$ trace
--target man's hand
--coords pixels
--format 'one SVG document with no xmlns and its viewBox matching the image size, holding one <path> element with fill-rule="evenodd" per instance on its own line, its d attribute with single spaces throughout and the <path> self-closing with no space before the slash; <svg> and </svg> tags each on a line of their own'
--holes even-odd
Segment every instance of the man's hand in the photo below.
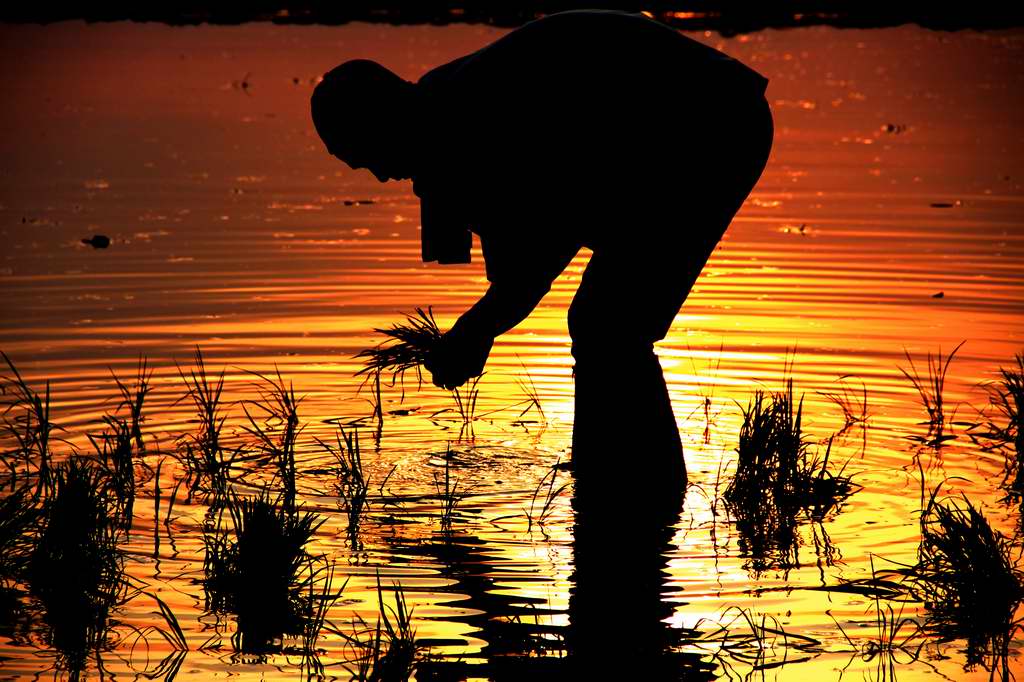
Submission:
<svg viewBox="0 0 1024 682">
<path fill-rule="evenodd" d="M 451 330 L 444 334 L 441 340 L 430 353 L 424 365 L 431 372 L 433 382 L 436 386 L 451 390 L 463 385 L 469 378 L 481 375 L 494 340 L 486 335 L 467 330 L 457 323 Z"/>
</svg>

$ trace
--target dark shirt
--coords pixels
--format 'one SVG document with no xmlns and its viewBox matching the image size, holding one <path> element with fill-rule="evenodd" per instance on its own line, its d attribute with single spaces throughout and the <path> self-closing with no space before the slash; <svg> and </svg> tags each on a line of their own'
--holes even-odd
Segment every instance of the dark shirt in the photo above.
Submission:
<svg viewBox="0 0 1024 682">
<path fill-rule="evenodd" d="M 622 234 L 621 225 L 613 224 L 630 202 L 673 179 L 677 158 L 693 145 L 679 134 L 696 111 L 717 103 L 763 96 L 768 80 L 742 63 L 643 16 L 612 11 L 586 10 L 554 14 L 529 23 L 480 50 L 433 69 L 418 81 L 426 134 L 426 165 L 414 177 L 414 191 L 421 199 L 424 261 L 468 262 L 471 229 L 480 236 L 489 281 L 546 288 L 583 245 L 596 249 L 615 241 L 609 234 Z"/>
</svg>

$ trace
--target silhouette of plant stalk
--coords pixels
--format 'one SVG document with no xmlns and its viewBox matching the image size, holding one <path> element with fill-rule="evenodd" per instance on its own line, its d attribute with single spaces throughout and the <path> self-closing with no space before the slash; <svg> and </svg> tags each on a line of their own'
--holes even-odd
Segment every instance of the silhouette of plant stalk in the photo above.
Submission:
<svg viewBox="0 0 1024 682">
<path fill-rule="evenodd" d="M 951 420 L 946 417 L 946 407 L 943 396 L 945 380 L 950 364 L 958 350 L 964 345 L 965 341 L 961 341 L 944 359 L 941 350 L 933 357 L 930 351 L 926 357 L 926 376 L 921 376 L 908 351 L 904 352 L 910 366 L 909 370 L 901 367 L 900 370 L 911 383 L 917 392 L 920 400 L 928 415 L 928 431 L 924 437 L 916 436 L 911 438 L 933 447 L 940 446 L 943 442 L 956 438 L 951 434 L 944 434 L 945 427 Z"/>
<path fill-rule="evenodd" d="M 44 393 L 40 395 L 33 390 L 6 354 L 0 352 L 12 376 L 0 378 L 0 386 L 4 395 L 10 396 L 3 409 L 3 422 L 0 428 L 4 441 L 2 459 L 10 474 L 10 487 L 14 490 L 18 474 L 18 461 L 24 461 L 26 476 L 36 476 L 36 496 L 42 495 L 50 483 L 50 473 L 53 467 L 50 441 L 54 431 L 60 429 L 50 418 L 50 382 L 46 380 Z"/>
<path fill-rule="evenodd" d="M 1005 460 L 1005 473 L 1003 486 L 1009 493 L 1010 498 L 1020 500 L 1024 495 L 1024 352 L 1015 355 L 1015 366 L 1000 369 L 1001 379 L 986 386 L 988 397 L 988 412 L 983 421 L 972 426 L 969 433 L 972 439 L 986 451 L 1003 452 Z"/>
</svg>

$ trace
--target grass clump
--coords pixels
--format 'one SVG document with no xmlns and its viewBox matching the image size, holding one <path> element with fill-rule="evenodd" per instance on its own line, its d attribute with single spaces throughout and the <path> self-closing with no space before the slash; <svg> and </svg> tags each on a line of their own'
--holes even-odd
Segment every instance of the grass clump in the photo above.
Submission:
<svg viewBox="0 0 1024 682">
<path fill-rule="evenodd" d="M 1024 495 L 1024 353 L 1015 355 L 1015 365 L 1008 368 L 1000 368 L 1001 379 L 986 386 L 989 402 L 987 416 L 983 421 L 972 426 L 971 437 L 987 451 L 1003 451 L 1005 458 L 1005 478 L 1003 484 L 1012 498 L 1021 499 Z"/>
<path fill-rule="evenodd" d="M 123 576 L 123 558 L 117 547 L 120 536 L 120 526 L 108 503 L 108 483 L 102 470 L 87 460 L 75 456 L 53 470 L 51 494 L 42 506 L 42 526 L 29 560 L 28 577 L 30 591 L 44 606 L 44 619 L 48 627 L 47 642 L 58 651 L 60 666 L 71 671 L 82 671 L 91 652 L 106 647 L 110 611 L 126 599 L 127 583 Z"/>
<path fill-rule="evenodd" d="M 794 402 L 792 380 L 788 380 L 786 391 L 770 394 L 758 390 L 744 410 L 737 451 L 737 470 L 723 496 L 736 521 L 747 550 L 757 563 L 773 554 L 782 567 L 796 566 L 797 517 L 801 512 L 819 522 L 844 499 L 855 491 L 855 485 L 842 471 L 833 474 L 827 466 L 831 451 L 831 439 L 823 457 L 812 456 L 802 430 L 803 400 Z"/>
<path fill-rule="evenodd" d="M 926 376 L 921 376 L 908 351 L 904 350 L 909 366 L 909 370 L 901 367 L 900 370 L 911 383 L 918 394 L 920 400 L 928 415 L 927 430 L 925 437 L 915 436 L 911 438 L 933 447 L 939 446 L 946 441 L 954 439 L 954 435 L 945 433 L 945 428 L 952 418 L 947 419 L 945 402 L 943 396 L 945 380 L 950 365 L 957 351 L 964 345 L 965 341 L 961 341 L 944 359 L 941 350 L 933 357 L 929 351 L 926 360 Z"/>
<path fill-rule="evenodd" d="M 407 607 L 403 589 L 398 583 L 394 585 L 395 607 L 385 604 L 383 590 L 378 573 L 377 582 L 379 613 L 375 626 L 371 626 L 358 615 L 351 633 L 344 636 L 353 653 L 345 669 L 352 675 L 351 679 L 360 682 L 398 682 L 408 680 L 415 669 L 418 648 L 412 621 L 412 610 Z"/>
<path fill-rule="evenodd" d="M 984 515 L 966 498 L 938 502 L 934 491 L 921 518 L 922 535 L 917 564 L 907 572 L 915 597 L 925 602 L 929 612 L 925 627 L 943 642 L 961 638 L 967 639 L 967 666 L 980 664 L 992 671 L 1006 667 L 1008 641 L 1023 623 L 1014 616 L 1024 600 L 1024 574 L 1009 557 L 1012 550 L 1009 540 L 991 527 Z"/>
<path fill-rule="evenodd" d="M 254 498 L 231 497 L 227 505 L 231 525 L 224 524 L 223 514 L 218 516 L 216 526 L 204 536 L 206 551 L 204 566 L 207 610 L 220 613 L 229 612 L 237 615 L 237 630 L 233 638 L 235 650 L 259 654 L 280 651 L 283 634 L 290 634 L 314 641 L 316 637 L 308 633 L 309 622 L 321 621 L 319 601 L 331 598 L 328 584 L 318 594 L 313 585 L 327 568 L 317 566 L 318 558 L 309 554 L 305 547 L 323 521 L 317 514 L 289 509 L 280 500 L 272 501 L 266 490 Z"/>
</svg>

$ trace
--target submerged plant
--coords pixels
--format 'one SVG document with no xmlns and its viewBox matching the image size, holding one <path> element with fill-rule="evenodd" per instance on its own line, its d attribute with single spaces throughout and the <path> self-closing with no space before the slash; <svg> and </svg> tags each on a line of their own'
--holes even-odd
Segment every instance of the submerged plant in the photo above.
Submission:
<svg viewBox="0 0 1024 682">
<path fill-rule="evenodd" d="M 855 490 L 854 483 L 841 471 L 833 474 L 828 467 L 832 441 L 830 440 L 823 458 L 808 456 L 809 445 L 802 432 L 803 399 L 794 403 L 792 380 L 788 380 L 786 391 L 769 395 L 759 389 L 743 411 L 743 423 L 740 427 L 736 474 L 724 492 L 724 499 L 736 519 L 742 542 L 758 569 L 765 557 L 775 553 L 782 567 L 796 566 L 797 516 L 802 510 L 811 518 L 819 521 Z"/>
<path fill-rule="evenodd" d="M 218 516 L 217 525 L 203 537 L 207 550 L 204 565 L 207 610 L 237 614 L 238 625 L 234 640 L 235 650 L 253 653 L 264 653 L 279 649 L 279 640 L 283 634 L 304 635 L 309 618 L 319 610 L 308 595 L 318 572 L 312 568 L 315 558 L 304 548 L 324 520 L 314 513 L 297 511 L 269 498 L 266 489 L 256 498 L 231 497 L 227 507 L 231 521 L 230 528 L 223 524 L 223 514 Z"/>
<path fill-rule="evenodd" d="M 929 351 L 926 361 L 926 376 L 921 376 L 908 351 L 904 351 L 910 366 L 909 370 L 901 367 L 900 370 L 911 383 L 917 392 L 920 400 L 928 415 L 928 430 L 925 437 L 913 437 L 913 439 L 934 447 L 956 437 L 943 431 L 951 419 L 947 419 L 943 395 L 945 380 L 950 364 L 958 350 L 964 345 L 965 341 L 961 341 L 944 359 L 940 348 L 935 358 Z"/>
<path fill-rule="evenodd" d="M 1024 353 L 1015 355 L 1015 366 L 1000 369 L 1001 379 L 988 385 L 987 390 L 989 402 L 987 415 L 984 421 L 971 427 L 971 437 L 989 451 L 1003 451 L 1005 458 L 1005 478 L 1003 484 L 1011 496 L 1018 499 L 1024 496 Z"/>
<path fill-rule="evenodd" d="M 1000 533 L 992 529 L 984 515 L 964 497 L 959 501 L 937 502 L 937 490 L 931 495 L 921 521 L 922 540 L 919 548 L 917 564 L 907 572 L 915 596 L 925 602 L 929 612 L 925 627 L 944 642 L 964 637 L 967 641 L 967 666 L 979 664 L 993 671 L 1007 666 L 1007 647 L 1012 634 L 1022 628 L 1022 621 L 1014 616 L 1024 600 L 1024 574 L 1011 559 L 1011 543 Z"/>
</svg>

